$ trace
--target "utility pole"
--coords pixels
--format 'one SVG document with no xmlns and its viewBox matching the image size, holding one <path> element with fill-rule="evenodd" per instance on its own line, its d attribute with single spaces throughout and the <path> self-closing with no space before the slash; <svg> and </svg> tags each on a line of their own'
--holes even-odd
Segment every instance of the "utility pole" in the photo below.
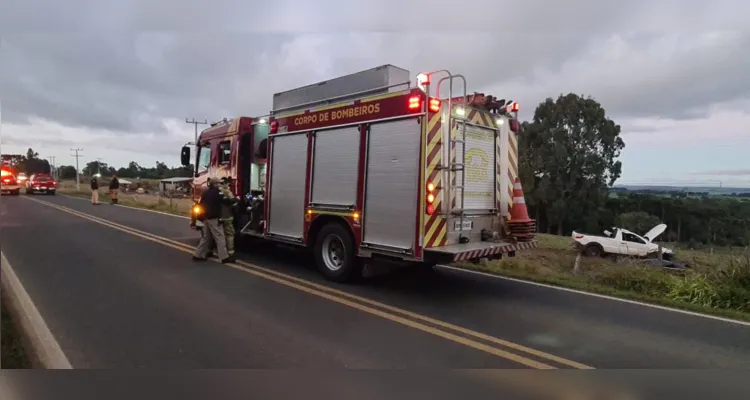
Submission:
<svg viewBox="0 0 750 400">
<path fill-rule="evenodd" d="M 74 148 L 76 149 L 71 148 L 70 150 L 74 152 L 76 154 L 71 154 L 71 156 L 76 158 L 76 190 L 80 192 L 80 181 L 79 162 L 79 158 L 83 155 L 79 153 L 83 151 L 83 149 L 79 148 Z"/>
<path fill-rule="evenodd" d="M 53 179 L 58 180 L 57 174 L 57 170 L 55 164 L 55 156 L 49 156 L 47 157 L 50 162 L 52 175 Z"/>
<path fill-rule="evenodd" d="M 101 176 L 101 160 L 103 160 L 103 158 L 96 158 L 97 162 L 97 174 Z"/>
<path fill-rule="evenodd" d="M 198 125 L 208 125 L 208 122 L 205 118 L 204 121 L 198 121 L 193 118 L 194 119 L 188 120 L 187 117 L 185 122 L 189 124 L 193 124 L 195 129 L 194 134 L 194 141 L 195 151 L 197 155 L 198 147 Z"/>
</svg>

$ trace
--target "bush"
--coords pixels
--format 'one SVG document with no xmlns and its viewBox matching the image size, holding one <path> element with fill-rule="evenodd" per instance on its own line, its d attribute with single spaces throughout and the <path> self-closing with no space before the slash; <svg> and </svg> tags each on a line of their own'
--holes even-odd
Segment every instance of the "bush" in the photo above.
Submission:
<svg viewBox="0 0 750 400">
<path fill-rule="evenodd" d="M 622 266 L 605 268 L 598 271 L 592 271 L 589 275 L 589 279 L 595 283 L 602 285 L 621 291 L 631 292 L 646 296 L 657 297 L 663 297 L 670 292 L 675 277 L 663 271 L 649 267 L 643 267 L 627 266 Z"/>
</svg>

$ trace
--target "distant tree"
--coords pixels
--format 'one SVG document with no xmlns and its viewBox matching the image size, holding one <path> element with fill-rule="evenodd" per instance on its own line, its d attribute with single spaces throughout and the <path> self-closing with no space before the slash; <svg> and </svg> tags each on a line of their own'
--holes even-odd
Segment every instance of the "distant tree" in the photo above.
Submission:
<svg viewBox="0 0 750 400">
<path fill-rule="evenodd" d="M 28 174 L 45 173 L 50 174 L 51 168 L 48 160 L 38 158 L 39 154 L 31 148 L 29 148 L 26 153 L 26 156 L 19 162 L 18 167 L 19 172 L 24 172 Z"/>
<path fill-rule="evenodd" d="M 29 160 L 37 159 L 38 157 L 38 153 L 34 151 L 33 150 L 32 148 L 28 148 L 26 155 L 26 159 Z"/>
<path fill-rule="evenodd" d="M 625 145 L 620 136 L 620 127 L 607 117 L 604 108 L 591 97 L 585 98 L 572 93 L 560 96 L 555 100 L 548 98 L 536 108 L 532 122 L 522 124 L 519 136 L 519 171 L 531 205 L 538 217 L 546 219 L 548 232 L 554 226 L 559 235 L 567 229 L 578 228 L 569 225 L 583 223 L 586 230 L 598 224 L 595 214 L 604 203 L 609 189 L 620 176 L 622 165 L 617 159 Z"/>
<path fill-rule="evenodd" d="M 76 177 L 76 170 L 74 166 L 67 165 L 63 165 L 58 167 L 59 178 L 65 180 L 74 180 Z"/>
<path fill-rule="evenodd" d="M 110 168 L 106 163 L 102 162 L 96 161 L 91 161 L 87 163 L 85 167 L 82 170 L 82 174 L 90 176 L 97 173 L 103 174 L 101 175 L 105 176 L 111 176 Z"/>
<path fill-rule="evenodd" d="M 644 234 L 653 227 L 662 223 L 658 217 L 642 211 L 634 211 L 620 214 L 617 219 L 617 224 L 618 226 L 639 234 Z"/>
</svg>

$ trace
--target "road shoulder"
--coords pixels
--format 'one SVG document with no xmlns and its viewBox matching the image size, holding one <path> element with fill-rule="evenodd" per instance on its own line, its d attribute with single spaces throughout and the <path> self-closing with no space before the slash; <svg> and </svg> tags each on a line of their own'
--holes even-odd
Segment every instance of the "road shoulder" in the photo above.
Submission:
<svg viewBox="0 0 750 400">
<path fill-rule="evenodd" d="M 35 368 L 52 369 L 72 369 L 72 366 L 53 335 L 4 254 L 0 251 L 0 281 L 2 285 L 3 302 L 15 323 L 23 345 L 32 364 Z"/>
</svg>

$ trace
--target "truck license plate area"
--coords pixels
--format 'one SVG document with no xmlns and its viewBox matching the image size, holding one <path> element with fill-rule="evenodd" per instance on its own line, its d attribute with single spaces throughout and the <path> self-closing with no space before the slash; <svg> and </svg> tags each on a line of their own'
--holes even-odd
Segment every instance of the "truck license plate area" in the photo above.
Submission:
<svg viewBox="0 0 750 400">
<path fill-rule="evenodd" d="M 473 221 L 469 220 L 464 220 L 463 222 L 459 220 L 460 221 L 454 221 L 454 226 L 453 230 L 456 231 L 471 231 L 473 228 Z"/>
</svg>

